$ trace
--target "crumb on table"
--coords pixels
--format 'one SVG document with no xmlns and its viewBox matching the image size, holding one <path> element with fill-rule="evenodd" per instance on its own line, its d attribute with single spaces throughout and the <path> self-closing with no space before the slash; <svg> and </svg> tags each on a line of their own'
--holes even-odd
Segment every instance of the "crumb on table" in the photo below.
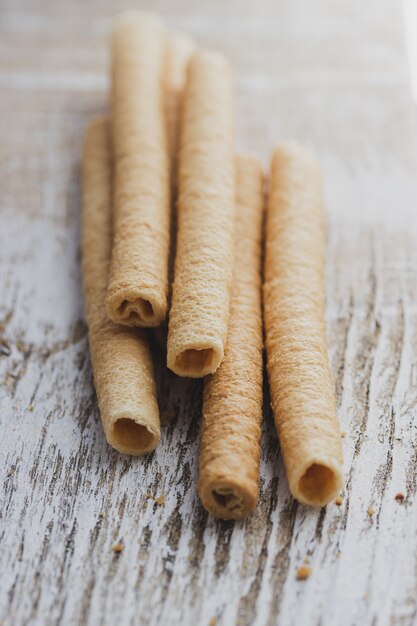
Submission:
<svg viewBox="0 0 417 626">
<path fill-rule="evenodd" d="M 119 554 L 123 551 L 124 547 L 122 543 L 117 543 L 112 546 L 112 550 L 115 554 Z"/>
<path fill-rule="evenodd" d="M 296 579 L 301 581 L 304 580 L 308 579 L 311 575 L 312 573 L 312 569 L 305 565 L 301 565 L 298 569 L 296 573 Z"/>
<path fill-rule="evenodd" d="M 156 504 L 160 506 L 164 505 L 166 501 L 166 497 L 165 495 L 155 496 L 151 494 L 147 494 L 147 496 L 146 496 L 148 500 L 153 500 L 155 503 Z"/>
<path fill-rule="evenodd" d="M 376 512 L 374 506 L 372 505 L 371 504 L 368 508 L 367 512 L 369 516 L 373 516 L 375 513 Z"/>
<path fill-rule="evenodd" d="M 405 499 L 405 497 L 404 493 L 400 492 L 398 492 L 395 496 L 395 500 L 400 503 L 403 503 Z"/>
<path fill-rule="evenodd" d="M 338 496 L 337 498 L 336 496 L 335 503 L 337 506 L 341 506 L 343 503 L 343 498 L 340 496 Z"/>
</svg>

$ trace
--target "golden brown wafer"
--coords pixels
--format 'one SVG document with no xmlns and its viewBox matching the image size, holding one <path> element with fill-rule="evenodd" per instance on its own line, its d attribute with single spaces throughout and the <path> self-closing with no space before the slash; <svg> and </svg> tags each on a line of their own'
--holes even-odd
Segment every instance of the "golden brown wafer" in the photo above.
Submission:
<svg viewBox="0 0 417 626">
<path fill-rule="evenodd" d="M 166 38 L 159 21 L 152 14 L 132 12 L 121 16 L 116 22 L 112 42 L 113 66 L 112 95 L 112 119 L 115 174 L 114 205 L 114 236 L 112 258 L 107 297 L 107 313 L 114 322 L 130 326 L 154 327 L 163 322 L 167 312 L 169 240 L 170 222 L 170 165 L 164 94 L 164 79 Z"/>
<path fill-rule="evenodd" d="M 261 248 L 263 201 L 263 179 L 261 167 L 257 160 L 250 157 L 238 157 L 236 161 L 236 206 L 235 263 L 232 286 L 229 327 L 224 359 L 215 373 L 204 380 L 203 413 L 200 452 L 199 494 L 204 506 L 211 514 L 224 519 L 238 519 L 251 512 L 256 506 L 259 488 L 260 439 L 261 432 L 263 367 L 262 350 L 261 271 Z"/>
<path fill-rule="evenodd" d="M 166 46 L 165 79 L 166 101 L 166 113 L 168 129 L 168 139 L 170 155 L 171 155 L 173 179 L 175 179 L 176 166 L 175 165 L 177 159 L 179 138 L 179 128 L 181 103 L 186 82 L 188 65 L 195 48 L 193 40 L 186 36 L 178 33 L 175 33 L 168 36 Z"/>
<path fill-rule="evenodd" d="M 340 430 L 336 412 L 332 380 L 328 362 L 324 308 L 324 273 L 325 221 L 321 172 L 317 162 L 304 148 L 294 142 L 288 142 L 275 150 L 272 158 L 270 190 L 267 212 L 264 306 L 267 358 L 272 405 L 291 492 L 301 503 L 323 506 L 338 495 L 343 485 L 343 462 Z"/>
<path fill-rule="evenodd" d="M 82 239 L 84 296 L 89 330 L 89 344 L 95 384 L 104 430 L 108 443 L 120 452 L 137 455 L 155 450 L 160 438 L 160 423 L 151 355 L 144 329 L 132 329 L 116 325 L 108 319 L 105 309 L 108 273 L 111 253 L 111 158 L 108 121 L 103 117 L 94 121 L 87 130 L 83 157 L 83 235 Z"/>
<path fill-rule="evenodd" d="M 168 367 L 180 376 L 201 377 L 215 371 L 222 361 L 226 339 L 229 313 L 231 276 L 233 267 L 234 197 L 234 169 L 233 136 L 234 132 L 232 79 L 230 66 L 222 55 L 206 51 L 197 51 L 190 62 L 184 101 L 180 146 L 178 225 L 177 247 L 172 302 L 169 320 L 167 355 Z"/>
<path fill-rule="evenodd" d="M 168 129 L 169 146 L 171 162 L 171 220 L 170 243 L 169 274 L 168 310 L 171 302 L 171 289 L 173 278 L 175 253 L 176 231 L 177 175 L 179 132 L 181 106 L 186 80 L 188 64 L 194 49 L 194 42 L 189 38 L 181 34 L 173 34 L 168 37 L 167 44 L 165 78 L 166 102 L 166 114 Z M 154 329 L 154 336 L 159 346 L 166 350 L 168 326 L 166 321 Z"/>
</svg>

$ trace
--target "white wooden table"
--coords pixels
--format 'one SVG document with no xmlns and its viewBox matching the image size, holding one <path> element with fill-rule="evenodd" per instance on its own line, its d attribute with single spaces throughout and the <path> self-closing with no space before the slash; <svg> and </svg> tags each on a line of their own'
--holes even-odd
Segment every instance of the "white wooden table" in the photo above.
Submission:
<svg viewBox="0 0 417 626">
<path fill-rule="evenodd" d="M 0 14 L 0 420 L 1 424 L 0 571 L 0 617 L 3 625 L 157 625 L 408 626 L 417 620 L 417 179 L 415 118 L 409 90 L 399 1 L 393 0 L 208 0 L 204 2 L 159 0 L 135 3 L 131 0 L 2 0 Z M 263 439 L 261 495 L 256 513 L 242 523 L 216 522 L 205 514 L 195 494 L 201 393 L 200 383 L 177 380 L 161 371 L 159 377 L 165 426 L 161 447 L 146 460 L 123 458 L 108 448 L 103 436 L 92 384 L 80 285 L 80 143 L 87 120 L 107 108 L 107 38 L 113 14 L 137 5 L 162 12 L 169 25 L 229 54 L 236 67 L 240 146 L 266 159 L 273 144 L 292 135 L 315 149 L 325 168 L 329 218 L 328 267 L 328 323 L 329 347 L 344 438 L 346 481 L 343 503 L 318 510 L 301 507 L 290 497 L 270 413 L 266 409 Z M 313 571 L 307 582 L 295 581 L 295 572 L 307 556 Z M 124 550 L 117 555 L 110 548 L 121 541 Z"/>
</svg>

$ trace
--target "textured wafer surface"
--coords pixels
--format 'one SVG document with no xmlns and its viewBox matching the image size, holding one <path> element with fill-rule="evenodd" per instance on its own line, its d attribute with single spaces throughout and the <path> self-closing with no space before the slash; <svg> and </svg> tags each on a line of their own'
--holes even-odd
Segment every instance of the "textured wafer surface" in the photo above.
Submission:
<svg viewBox="0 0 417 626">
<path fill-rule="evenodd" d="M 190 62 L 184 100 L 180 142 L 178 229 L 172 304 L 169 320 L 167 355 L 168 367 L 181 376 L 200 377 L 215 371 L 223 358 L 229 315 L 231 278 L 233 267 L 233 246 L 235 190 L 234 180 L 235 174 L 233 141 L 234 133 L 233 94 L 231 68 L 222 55 L 206 51 L 197 51 Z"/>
<path fill-rule="evenodd" d="M 159 414 L 151 355 L 144 329 L 132 329 L 116 325 L 108 319 L 105 309 L 105 304 L 112 239 L 111 210 L 111 157 L 108 122 L 104 117 L 92 122 L 87 131 L 84 145 L 83 164 L 83 234 L 82 238 L 84 298 L 89 329 L 89 344 L 95 384 L 103 426 L 109 444 L 122 453 L 139 454 L 153 450 L 159 442 L 160 436 Z"/>
<path fill-rule="evenodd" d="M 181 113 L 182 102 L 187 76 L 189 62 L 195 49 L 195 44 L 193 40 L 185 35 L 178 33 L 174 33 L 167 36 L 166 47 L 165 70 L 164 74 L 166 98 L 165 102 L 168 131 L 168 137 L 169 149 L 171 160 L 174 164 L 172 168 L 173 172 L 172 178 L 176 179 L 176 168 L 175 164 L 177 160 L 179 144 L 179 128 Z"/>
<path fill-rule="evenodd" d="M 123 15 L 116 20 L 112 41 L 112 132 L 115 174 L 114 185 L 114 236 L 111 267 L 107 298 L 108 316 L 115 322 L 130 326 L 153 327 L 163 322 L 167 313 L 168 275 L 170 229 L 170 164 L 164 92 L 166 36 L 158 19 L 151 14 L 132 12 Z"/>
<path fill-rule="evenodd" d="M 241 156 L 236 159 L 236 211 L 235 258 L 228 335 L 223 362 L 215 373 L 204 380 L 203 417 L 201 430 L 200 465 L 198 492 L 205 508 L 216 517 L 231 519 L 240 518 L 254 510 L 258 498 L 259 484 L 260 437 L 261 433 L 263 365 L 262 352 L 261 267 L 263 202 L 264 198 L 262 169 L 257 160 L 251 157 Z"/>
<path fill-rule="evenodd" d="M 265 326 L 268 370 L 273 410 L 291 491 L 295 498 L 304 503 L 322 506 L 338 495 L 343 485 L 341 436 L 336 411 L 333 387 L 328 361 L 324 312 L 324 278 L 325 220 L 321 172 L 318 163 L 304 148 L 294 142 L 288 142 L 275 150 L 272 158 L 269 200 L 267 209 L 264 301 Z"/>
<path fill-rule="evenodd" d="M 165 100 L 169 147 L 171 166 L 171 217 L 170 240 L 169 266 L 168 311 L 170 308 L 173 279 L 177 229 L 178 165 L 178 157 L 179 137 L 182 103 L 187 75 L 188 64 L 195 48 L 194 40 L 182 34 L 174 33 L 167 36 L 165 68 Z M 155 328 L 154 336 L 159 346 L 166 350 L 168 326 L 166 321 L 162 326 Z"/>
</svg>

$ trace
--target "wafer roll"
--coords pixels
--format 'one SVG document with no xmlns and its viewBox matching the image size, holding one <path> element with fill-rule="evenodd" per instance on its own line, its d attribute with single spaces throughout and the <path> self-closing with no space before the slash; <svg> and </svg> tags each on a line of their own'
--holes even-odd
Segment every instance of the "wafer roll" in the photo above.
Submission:
<svg viewBox="0 0 417 626">
<path fill-rule="evenodd" d="M 165 76 L 166 102 L 166 113 L 168 129 L 168 141 L 172 167 L 172 179 L 175 180 L 177 155 L 178 154 L 179 134 L 179 127 L 181 107 L 186 81 L 189 62 L 195 48 L 193 40 L 186 36 L 181 34 L 176 33 L 171 35 L 167 38 L 166 51 Z"/>
<path fill-rule="evenodd" d="M 103 118 L 93 122 L 88 129 L 84 145 L 83 164 L 83 235 L 82 239 L 84 296 L 89 330 L 89 344 L 95 384 L 102 421 L 108 443 L 120 452 L 137 455 L 154 450 L 160 440 L 160 423 L 151 355 L 144 329 L 127 328 L 116 325 L 107 318 L 105 307 L 108 274 L 111 252 L 111 163 L 108 121 Z"/>
<path fill-rule="evenodd" d="M 112 43 L 113 66 L 112 89 L 112 134 L 115 163 L 114 216 L 114 238 L 110 276 L 107 295 L 107 313 L 114 322 L 130 326 L 154 327 L 158 325 L 165 319 L 167 311 L 169 242 L 170 220 L 170 165 L 164 93 L 165 49 L 166 42 L 164 32 L 158 20 L 150 14 L 132 12 L 122 16 L 116 21 Z"/>
<path fill-rule="evenodd" d="M 276 149 L 273 155 L 269 199 L 267 210 L 264 309 L 268 370 L 274 416 L 291 491 L 295 498 L 305 504 L 322 506 L 338 495 L 343 486 L 342 450 L 340 429 L 336 413 L 334 393 L 327 353 L 324 302 L 324 275 L 325 223 L 321 172 L 317 162 L 305 149 L 293 141 Z"/>
<path fill-rule="evenodd" d="M 233 96 L 231 68 L 222 55 L 201 50 L 195 53 L 190 62 L 184 101 L 180 145 L 178 224 L 177 247 L 172 302 L 170 313 L 167 352 L 168 367 L 180 376 L 201 377 L 215 371 L 222 361 L 227 334 L 230 299 L 230 287 L 233 264 L 234 199 L 233 108 Z"/>
<path fill-rule="evenodd" d="M 203 413 L 200 453 L 200 467 L 198 491 L 204 506 L 214 516 L 226 519 L 238 519 L 251 512 L 256 506 L 259 488 L 260 439 L 261 432 L 263 367 L 262 350 L 261 273 L 261 246 L 263 203 L 263 179 L 261 167 L 257 160 L 249 157 L 238 157 L 236 163 L 236 204 L 235 265 L 232 286 L 229 327 L 224 359 L 215 373 L 204 380 Z"/>
<path fill-rule="evenodd" d="M 169 310 L 171 299 L 171 288 L 173 277 L 176 237 L 177 174 L 178 160 L 179 129 L 180 123 L 182 101 L 186 80 L 188 64 L 194 49 L 194 42 L 189 38 L 180 34 L 173 34 L 168 37 L 167 45 L 165 79 L 166 101 L 166 113 L 171 163 L 171 219 L 170 242 L 169 275 L 168 304 Z M 168 326 L 166 322 L 154 329 L 154 336 L 159 346 L 166 351 Z"/>
</svg>

